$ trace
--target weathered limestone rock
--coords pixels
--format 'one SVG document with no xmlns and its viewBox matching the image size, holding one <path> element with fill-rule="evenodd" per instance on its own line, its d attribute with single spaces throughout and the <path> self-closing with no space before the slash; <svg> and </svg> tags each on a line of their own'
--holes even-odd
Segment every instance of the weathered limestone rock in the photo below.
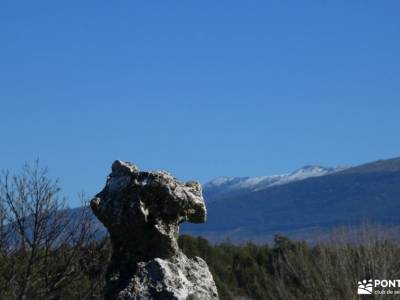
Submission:
<svg viewBox="0 0 400 300">
<path fill-rule="evenodd" d="M 109 231 L 113 248 L 113 252 L 110 264 L 107 271 L 104 299 L 133 299 L 137 300 L 154 299 L 172 300 L 191 299 L 219 299 L 214 281 L 206 263 L 200 258 L 189 259 L 179 248 L 177 240 L 179 231 L 179 223 L 186 221 L 200 224 L 206 220 L 206 210 L 200 184 L 196 182 L 180 182 L 169 174 L 161 171 L 155 172 L 140 172 L 137 167 L 130 163 L 116 160 L 112 166 L 112 172 L 107 179 L 105 188 L 91 200 L 91 207 L 94 213 Z"/>
</svg>

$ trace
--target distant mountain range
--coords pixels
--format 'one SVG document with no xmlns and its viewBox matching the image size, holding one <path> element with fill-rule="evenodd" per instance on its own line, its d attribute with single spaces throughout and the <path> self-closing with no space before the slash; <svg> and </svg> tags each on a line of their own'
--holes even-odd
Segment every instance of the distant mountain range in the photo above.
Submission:
<svg viewBox="0 0 400 300">
<path fill-rule="evenodd" d="M 203 194 L 209 203 L 217 199 L 228 195 L 235 196 L 246 193 L 260 191 L 275 186 L 287 184 L 293 182 L 302 180 L 313 177 L 319 177 L 341 171 L 348 167 L 340 167 L 330 168 L 319 166 L 313 166 L 309 165 L 288 174 L 267 176 L 249 177 L 218 177 L 203 185 Z"/>
<path fill-rule="evenodd" d="M 274 234 L 283 234 L 295 238 L 314 239 L 330 230 L 339 226 L 356 226 L 364 222 L 380 223 L 386 226 L 400 226 L 400 158 L 393 159 L 382 160 L 354 167 L 327 168 L 318 166 L 307 166 L 289 174 L 269 176 L 233 178 L 225 177 L 219 177 L 203 185 L 203 191 L 207 202 L 208 214 L 208 221 L 204 225 L 183 224 L 181 232 L 204 236 L 213 241 L 221 241 L 227 239 L 234 241 L 269 241 Z"/>
<path fill-rule="evenodd" d="M 400 226 L 400 157 L 386 160 L 381 160 L 353 167 L 341 167 L 329 168 L 318 166 L 306 166 L 289 174 L 254 177 L 219 177 L 203 185 L 203 192 L 207 203 L 208 219 L 205 224 L 196 224 L 182 223 L 181 228 L 181 233 L 200 235 L 214 242 L 220 242 L 228 239 L 234 242 L 241 242 L 248 241 L 261 242 L 270 241 L 276 233 L 299 239 L 316 240 L 325 235 L 332 229 L 343 226 L 349 226 L 356 227 L 364 222 L 378 223 L 385 226 L 394 228 Z M 71 210 L 78 216 L 79 208 Z"/>
</svg>

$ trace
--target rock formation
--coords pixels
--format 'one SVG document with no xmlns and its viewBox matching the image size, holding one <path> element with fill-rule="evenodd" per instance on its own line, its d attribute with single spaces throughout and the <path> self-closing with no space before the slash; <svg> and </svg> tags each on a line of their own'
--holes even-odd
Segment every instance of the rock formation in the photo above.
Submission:
<svg viewBox="0 0 400 300">
<path fill-rule="evenodd" d="M 142 172 L 133 164 L 116 160 L 112 166 L 112 173 L 108 176 L 105 188 L 91 200 L 91 207 L 95 215 L 105 226 L 109 231 L 113 249 L 112 257 L 106 275 L 106 285 L 104 291 L 104 299 L 133 299 L 137 300 L 154 299 L 172 300 L 191 299 L 218 299 L 217 290 L 211 274 L 205 261 L 198 257 L 189 258 L 179 249 L 177 240 L 179 231 L 179 224 L 185 221 L 196 223 L 203 223 L 206 218 L 206 210 L 200 184 L 192 181 L 184 183 L 179 181 L 166 172 Z"/>
</svg>

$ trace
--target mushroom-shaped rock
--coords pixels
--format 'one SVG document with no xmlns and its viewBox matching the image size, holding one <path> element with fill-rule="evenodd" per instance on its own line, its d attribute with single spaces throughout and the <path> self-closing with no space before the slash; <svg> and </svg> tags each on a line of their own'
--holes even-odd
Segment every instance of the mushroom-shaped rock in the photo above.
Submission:
<svg viewBox="0 0 400 300">
<path fill-rule="evenodd" d="M 206 221 L 206 209 L 200 184 L 193 181 L 182 183 L 168 173 L 163 171 L 151 172 L 140 171 L 136 166 L 130 163 L 117 160 L 112 165 L 112 172 L 108 177 L 104 189 L 91 200 L 91 207 L 95 215 L 105 226 L 109 231 L 113 249 L 111 261 L 106 274 L 106 285 L 104 291 L 104 299 L 163 299 L 167 300 L 200 299 L 219 299 L 214 281 L 206 263 L 200 258 L 189 258 L 180 250 L 177 242 L 180 223 L 186 221 L 194 223 L 201 223 Z"/>
</svg>

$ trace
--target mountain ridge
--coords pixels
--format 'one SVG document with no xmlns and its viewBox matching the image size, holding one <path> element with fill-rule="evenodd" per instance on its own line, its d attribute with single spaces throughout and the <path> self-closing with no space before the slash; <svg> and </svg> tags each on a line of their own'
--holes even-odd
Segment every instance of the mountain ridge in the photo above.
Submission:
<svg viewBox="0 0 400 300">
<path fill-rule="evenodd" d="M 291 182 L 303 180 L 308 178 L 324 176 L 345 170 L 350 167 L 339 166 L 335 167 L 325 167 L 318 165 L 307 165 L 292 172 L 278 175 L 273 175 L 249 177 L 229 177 L 225 176 L 217 177 L 203 184 L 203 192 L 208 202 L 212 201 L 213 198 L 224 196 L 235 193 L 243 193 L 253 191 L 258 191 L 269 188 L 273 186 L 287 184 Z"/>
<path fill-rule="evenodd" d="M 357 226 L 364 222 L 378 223 L 387 226 L 398 226 L 400 222 L 398 214 L 400 210 L 400 157 L 386 160 L 380 160 L 346 169 L 322 176 L 311 177 L 255 191 L 243 190 L 233 193 L 217 194 L 211 195 L 205 188 L 205 195 L 208 202 L 208 222 L 196 230 L 189 224 L 183 225 L 183 232 L 198 235 L 202 235 L 214 241 L 222 241 L 226 239 L 233 241 L 270 241 L 274 234 L 282 234 L 295 238 L 309 238 L 314 239 L 321 233 L 342 226 Z"/>
</svg>

